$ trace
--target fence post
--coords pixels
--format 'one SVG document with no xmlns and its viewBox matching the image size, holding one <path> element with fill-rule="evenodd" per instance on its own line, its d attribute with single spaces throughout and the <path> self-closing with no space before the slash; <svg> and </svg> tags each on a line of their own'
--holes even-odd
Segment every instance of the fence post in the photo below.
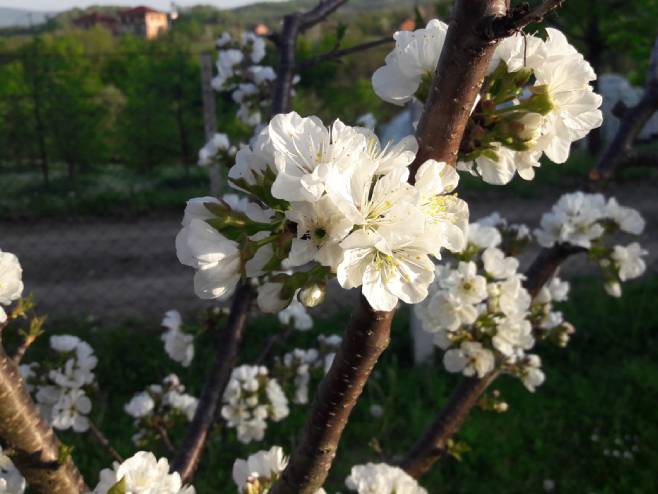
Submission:
<svg viewBox="0 0 658 494">
<path fill-rule="evenodd" d="M 203 109 L 204 128 L 206 141 L 210 140 L 217 131 L 217 125 L 214 92 L 211 82 L 212 80 L 212 56 L 209 52 L 200 54 Z M 218 164 L 213 163 L 207 166 L 210 180 L 210 193 L 213 197 L 219 195 L 221 178 Z"/>
</svg>

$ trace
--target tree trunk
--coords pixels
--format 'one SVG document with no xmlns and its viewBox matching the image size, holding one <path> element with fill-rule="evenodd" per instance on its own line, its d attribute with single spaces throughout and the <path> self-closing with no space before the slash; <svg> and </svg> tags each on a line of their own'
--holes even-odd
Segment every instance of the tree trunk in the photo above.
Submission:
<svg viewBox="0 0 658 494">
<path fill-rule="evenodd" d="M 0 344 L 0 419 L 0 442 L 4 451 L 12 460 L 27 482 L 31 492 L 38 494 L 79 494 L 87 491 L 84 481 L 68 454 L 63 451 L 60 443 L 52 430 L 41 417 L 24 384 L 17 367 Z"/>
</svg>

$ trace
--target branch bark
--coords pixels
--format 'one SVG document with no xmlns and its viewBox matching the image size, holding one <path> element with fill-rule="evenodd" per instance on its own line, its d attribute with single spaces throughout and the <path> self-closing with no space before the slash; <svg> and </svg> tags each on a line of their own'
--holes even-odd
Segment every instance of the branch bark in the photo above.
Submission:
<svg viewBox="0 0 658 494">
<path fill-rule="evenodd" d="M 464 131 L 474 104 L 481 88 L 485 74 L 496 46 L 496 42 L 485 35 L 484 27 L 487 21 L 505 16 L 507 11 L 506 0 L 458 0 L 455 4 L 455 11 L 447 33 L 443 48 L 416 135 L 419 145 L 417 156 L 411 166 L 411 176 L 428 159 L 445 162 L 451 165 L 455 165 Z"/>
<path fill-rule="evenodd" d="M 303 432 L 301 441 L 296 448 L 285 471 L 272 488 L 269 494 L 314 494 L 324 483 L 336 453 L 338 443 L 352 411 L 379 357 L 389 344 L 391 324 L 395 312 L 377 312 L 372 309 L 362 295 L 359 304 L 354 313 L 341 345 L 328 373 L 322 381 L 312 405 L 310 415 Z"/>
<path fill-rule="evenodd" d="M 201 458 L 209 432 L 215 420 L 220 400 L 229 381 L 231 372 L 234 366 L 242 339 L 248 315 L 254 296 L 252 288 L 245 282 L 241 282 L 234 296 L 228 321 L 225 329 L 217 337 L 216 357 L 205 383 L 196 412 L 188 430 L 187 435 L 172 464 L 172 469 L 180 473 L 183 483 L 189 482 L 196 470 Z"/>
<path fill-rule="evenodd" d="M 618 131 L 594 169 L 590 170 L 589 177 L 590 185 L 601 184 L 611 179 L 619 168 L 628 162 L 628 158 L 631 154 L 634 142 L 647 122 L 658 109 L 658 38 L 656 38 L 651 57 L 644 94 L 635 107 L 623 109 Z M 619 106 L 618 111 L 623 107 Z"/>
<path fill-rule="evenodd" d="M 41 417 L 24 384 L 16 365 L 0 344 L 0 419 L 0 443 L 26 480 L 32 492 L 39 494 L 78 494 L 88 491 L 84 481 L 69 455 L 63 455 L 61 445 L 54 432 Z"/>
</svg>

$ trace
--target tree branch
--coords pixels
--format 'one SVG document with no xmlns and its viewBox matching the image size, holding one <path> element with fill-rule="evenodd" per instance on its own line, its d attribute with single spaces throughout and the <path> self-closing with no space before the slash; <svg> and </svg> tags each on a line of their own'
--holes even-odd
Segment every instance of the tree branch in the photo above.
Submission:
<svg viewBox="0 0 658 494">
<path fill-rule="evenodd" d="M 566 1 L 564 0 L 545 0 L 533 9 L 526 3 L 515 6 L 510 9 L 508 15 L 491 19 L 484 27 L 484 32 L 488 39 L 493 40 L 499 40 L 510 36 L 517 32 L 521 31 L 527 25 L 544 21 L 545 16 L 557 9 Z"/>
<path fill-rule="evenodd" d="M 656 38 L 651 57 L 644 94 L 638 103 L 633 108 L 625 108 L 620 105 L 615 107 L 616 113 L 620 115 L 620 124 L 616 134 L 594 169 L 589 172 L 589 180 L 591 186 L 599 185 L 612 179 L 617 170 L 628 163 L 635 140 L 642 130 L 647 122 L 658 109 L 658 38 Z"/>
<path fill-rule="evenodd" d="M 78 494 L 88 491 L 83 478 L 75 466 L 71 457 L 63 452 L 61 445 L 54 432 L 41 417 L 24 384 L 16 365 L 0 344 L 0 419 L 0 443 L 26 480 L 32 492 L 39 494 Z"/>
<path fill-rule="evenodd" d="M 184 483 L 189 482 L 196 470 L 200 461 L 210 429 L 213 425 L 219 404 L 230 378 L 231 372 L 234 366 L 242 339 L 249 311 L 254 297 L 253 290 L 246 280 L 239 285 L 234 296 L 228 321 L 226 327 L 217 337 L 215 361 L 206 380 L 196 412 L 188 430 L 187 435 L 172 464 L 172 469 L 179 472 Z"/>
<path fill-rule="evenodd" d="M 470 377 L 462 377 L 443 407 L 426 431 L 411 449 L 400 465 L 409 475 L 418 478 L 428 471 L 432 465 L 446 453 L 446 444 L 460 428 L 470 411 L 479 401 L 480 397 L 488 387 L 498 376 L 499 372 L 493 372 L 481 379 Z"/>
<path fill-rule="evenodd" d="M 289 14 L 284 17 L 282 30 L 280 34 L 274 36 L 279 52 L 279 63 L 277 69 L 277 75 L 273 95 L 272 116 L 289 111 L 291 94 L 295 69 L 295 53 L 297 41 L 299 34 L 319 23 L 349 0 L 321 0 L 317 6 L 308 12 L 297 12 Z"/>
<path fill-rule="evenodd" d="M 334 49 L 323 54 L 318 55 L 303 61 L 299 65 L 300 70 L 306 70 L 324 62 L 338 59 L 345 56 L 364 51 L 380 46 L 393 43 L 395 40 L 390 36 L 387 37 L 367 42 L 342 49 Z"/>
<path fill-rule="evenodd" d="M 372 309 L 362 295 L 339 349 L 328 373 L 322 381 L 312 405 L 310 414 L 300 441 L 290 459 L 288 466 L 280 478 L 271 489 L 270 494 L 314 494 L 324 483 L 336 453 L 338 443 L 352 411 L 379 357 L 389 344 L 391 324 L 395 312 L 377 312 Z"/>
<path fill-rule="evenodd" d="M 481 28 L 483 20 L 504 17 L 507 9 L 505 0 L 456 0 L 454 15 L 449 27 L 443 48 L 416 135 L 419 145 L 419 152 L 410 167 L 412 178 L 421 164 L 430 159 L 446 162 L 451 165 L 455 165 L 462 138 L 474 104 L 481 88 L 486 71 L 496 46 L 496 42 L 485 36 Z"/>
</svg>

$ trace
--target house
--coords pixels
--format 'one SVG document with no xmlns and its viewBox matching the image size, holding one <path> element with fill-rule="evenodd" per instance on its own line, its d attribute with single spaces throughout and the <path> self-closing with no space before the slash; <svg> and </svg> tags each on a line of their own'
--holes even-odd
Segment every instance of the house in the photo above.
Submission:
<svg viewBox="0 0 658 494">
<path fill-rule="evenodd" d="M 129 33 L 149 39 L 153 39 L 169 29 L 169 18 L 168 14 L 145 6 L 140 6 L 119 13 L 120 26 L 123 33 Z"/>
<path fill-rule="evenodd" d="M 102 27 L 108 30 L 115 35 L 119 33 L 119 21 L 115 17 L 97 12 L 93 12 L 73 20 L 73 25 L 81 29 L 89 30 L 98 27 Z"/>
</svg>

